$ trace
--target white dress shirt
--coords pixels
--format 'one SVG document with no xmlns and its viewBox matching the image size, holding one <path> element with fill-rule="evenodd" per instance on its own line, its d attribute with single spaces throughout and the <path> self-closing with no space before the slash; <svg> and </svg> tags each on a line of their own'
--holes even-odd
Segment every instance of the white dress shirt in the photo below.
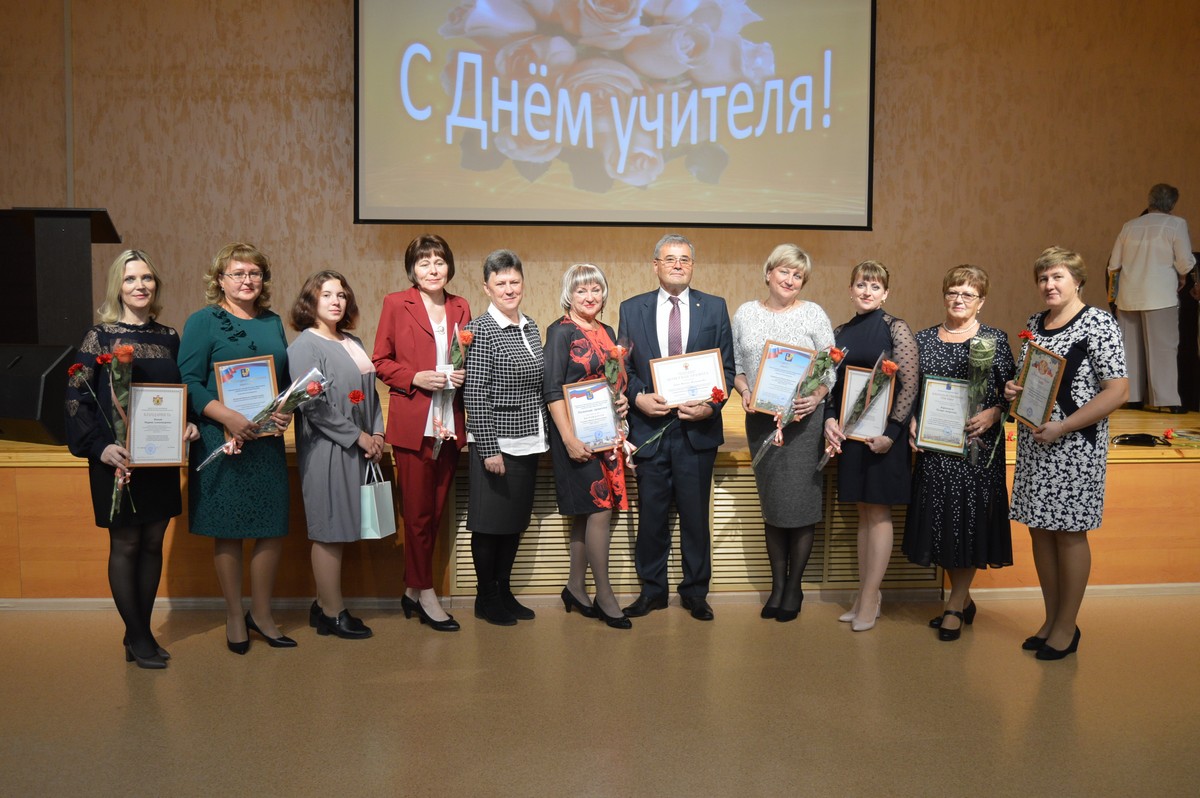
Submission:
<svg viewBox="0 0 1200 798">
<path fill-rule="evenodd" d="M 660 287 L 658 294 L 658 298 L 656 314 L 656 326 L 661 355 L 665 357 L 669 355 L 668 333 L 669 329 L 669 321 L 672 305 L 670 301 L 670 294 Z M 686 353 L 690 324 L 690 288 L 686 288 L 677 296 L 680 300 L 679 304 L 681 328 L 681 354 Z"/>
</svg>

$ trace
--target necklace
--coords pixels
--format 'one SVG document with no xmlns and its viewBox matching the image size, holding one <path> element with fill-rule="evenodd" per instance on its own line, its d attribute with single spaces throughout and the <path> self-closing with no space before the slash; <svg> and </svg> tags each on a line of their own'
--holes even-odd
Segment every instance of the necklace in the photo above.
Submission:
<svg viewBox="0 0 1200 798">
<path fill-rule="evenodd" d="M 970 331 L 977 327 L 979 323 L 978 318 L 969 325 L 963 328 L 955 330 L 952 330 L 946 326 L 945 322 L 942 323 L 942 328 L 949 334 L 956 335 L 965 333 Z"/>
</svg>

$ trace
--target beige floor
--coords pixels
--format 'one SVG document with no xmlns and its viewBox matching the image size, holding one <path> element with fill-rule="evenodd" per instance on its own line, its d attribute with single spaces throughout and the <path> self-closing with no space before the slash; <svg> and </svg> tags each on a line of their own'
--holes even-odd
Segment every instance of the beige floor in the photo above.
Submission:
<svg viewBox="0 0 1200 798">
<path fill-rule="evenodd" d="M 695 622 L 676 606 L 637 621 L 631 634 L 541 604 L 537 620 L 514 628 L 492 628 L 456 609 L 465 629 L 457 634 L 437 634 L 389 610 L 362 612 L 377 634 L 365 642 L 315 637 L 300 610 L 279 611 L 278 618 L 301 645 L 295 650 L 273 650 L 256 638 L 245 658 L 224 650 L 222 614 L 205 609 L 161 612 L 157 629 L 174 656 L 167 671 L 143 671 L 122 661 L 119 620 L 113 611 L 0 611 L 0 794 L 7 796 L 191 796 L 520 795 L 559 796 L 1195 795 L 1200 784 L 1199 638 L 1188 621 L 1200 615 L 1200 595 L 1132 597 L 1092 596 L 1084 603 L 1080 654 L 1061 662 L 1039 663 L 1018 644 L 1039 622 L 1039 601 L 1012 598 L 981 600 L 977 621 L 956 644 L 939 643 L 925 624 L 936 604 L 890 602 L 876 630 L 856 635 L 835 620 L 842 606 L 810 600 L 797 623 L 760 621 L 754 603 L 717 604 L 714 624 Z"/>
</svg>

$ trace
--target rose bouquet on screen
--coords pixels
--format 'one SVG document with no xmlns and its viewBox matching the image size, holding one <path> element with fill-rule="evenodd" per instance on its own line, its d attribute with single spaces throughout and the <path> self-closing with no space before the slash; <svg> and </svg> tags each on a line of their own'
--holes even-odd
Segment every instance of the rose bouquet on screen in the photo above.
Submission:
<svg viewBox="0 0 1200 798">
<path fill-rule="evenodd" d="M 259 427 L 259 436 L 277 434 L 280 430 L 271 416 L 276 413 L 290 414 L 306 403 L 318 397 L 327 389 L 329 382 L 319 370 L 314 367 L 279 394 L 267 405 L 254 415 L 250 420 Z M 241 446 L 239 441 L 232 439 L 216 449 L 205 458 L 197 468 L 197 472 L 202 470 L 211 463 L 218 460 L 223 456 L 239 454 Z"/>
</svg>

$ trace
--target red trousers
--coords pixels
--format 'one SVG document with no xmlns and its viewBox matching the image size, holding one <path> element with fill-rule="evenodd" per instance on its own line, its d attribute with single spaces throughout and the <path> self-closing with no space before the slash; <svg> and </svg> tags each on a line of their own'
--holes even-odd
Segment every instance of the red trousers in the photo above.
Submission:
<svg viewBox="0 0 1200 798">
<path fill-rule="evenodd" d="M 432 569 L 434 549 L 449 491 L 456 469 L 459 451 L 453 440 L 444 442 L 436 462 L 433 458 L 433 439 L 424 437 L 419 452 L 393 447 L 393 456 L 396 464 L 397 486 L 400 493 L 405 545 L 405 581 L 407 586 L 416 589 L 429 589 L 433 587 Z"/>
</svg>

